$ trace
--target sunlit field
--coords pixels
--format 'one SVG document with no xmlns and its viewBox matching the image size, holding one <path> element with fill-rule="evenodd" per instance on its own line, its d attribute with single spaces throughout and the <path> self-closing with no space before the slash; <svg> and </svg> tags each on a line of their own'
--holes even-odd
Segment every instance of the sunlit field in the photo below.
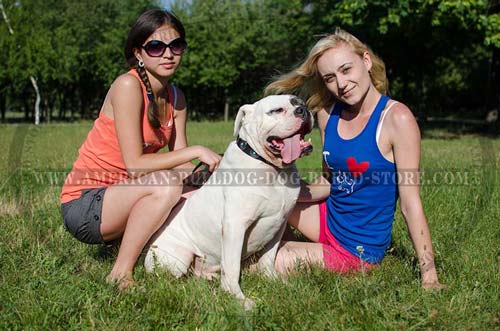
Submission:
<svg viewBox="0 0 500 331">
<path fill-rule="evenodd" d="M 117 250 L 79 243 L 64 230 L 60 213 L 59 196 L 62 184 L 92 123 L 82 122 L 73 124 L 53 124 L 36 127 L 26 124 L 0 126 L 0 297 L 0 330 L 379 330 L 500 330 L 500 139 L 470 135 L 441 140 L 439 133 L 425 132 L 422 148 L 422 197 L 433 239 L 437 269 L 441 282 L 449 286 L 441 292 L 421 290 L 417 262 L 401 213 L 397 211 L 393 234 L 393 243 L 381 266 L 369 274 L 341 276 L 318 269 L 300 270 L 285 282 L 269 280 L 262 276 L 243 271 L 241 281 L 243 292 L 257 302 L 253 311 L 245 312 L 234 298 L 220 289 L 218 281 L 201 280 L 192 276 L 176 279 L 166 273 L 146 274 L 140 260 L 135 272 L 137 285 L 131 292 L 121 293 L 103 280 L 114 262 Z M 188 124 L 189 143 L 207 146 L 221 153 L 232 139 L 232 123 L 197 122 Z M 318 132 L 316 128 L 311 135 L 315 149 L 313 154 L 297 162 L 303 176 L 309 180 L 320 170 L 321 150 Z"/>
</svg>

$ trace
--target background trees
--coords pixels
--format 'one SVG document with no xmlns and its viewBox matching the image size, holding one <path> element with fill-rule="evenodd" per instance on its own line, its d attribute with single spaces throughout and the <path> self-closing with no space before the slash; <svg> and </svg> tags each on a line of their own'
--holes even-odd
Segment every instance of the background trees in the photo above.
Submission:
<svg viewBox="0 0 500 331">
<path fill-rule="evenodd" d="M 123 47 L 124 39 L 131 23 L 141 11 L 151 5 L 150 1 L 119 0 L 110 2 L 103 0 L 82 1 L 28 0 L 10 1 L 3 0 L 4 8 L 8 15 L 15 34 L 9 35 L 3 20 L 0 25 L 0 38 L 2 67 L 0 77 L 0 93 L 6 101 L 6 108 L 25 112 L 25 117 L 28 121 L 32 116 L 34 93 L 29 80 L 30 75 L 37 79 L 42 98 L 43 120 L 48 121 L 53 117 L 62 118 L 92 118 L 97 112 L 107 88 L 115 75 L 124 70 Z"/>
<path fill-rule="evenodd" d="M 193 0 L 176 2 L 172 8 L 186 26 L 189 48 L 183 60 L 183 65 L 173 80 L 186 92 L 191 118 L 221 118 L 227 109 L 226 116 L 231 116 L 238 107 L 259 97 L 272 76 L 290 69 L 304 57 L 319 35 L 333 31 L 339 25 L 367 42 L 387 63 L 391 95 L 408 103 L 415 112 L 430 115 L 452 115 L 460 117 L 482 117 L 489 108 L 499 108 L 499 91 L 500 6 L 498 1 L 379 0 L 372 1 L 356 0 L 326 1 L 284 0 Z M 42 97 L 43 120 L 95 117 L 110 84 L 117 75 L 126 70 L 123 54 L 123 46 L 130 26 L 142 10 L 159 4 L 152 1 L 119 0 L 110 2 L 104 0 L 78 1 L 2 0 L 16 34 L 9 36 L 5 22 L 0 21 L 0 108 L 3 114 L 8 110 L 24 111 L 26 120 L 31 120 L 35 94 L 29 80 L 30 75 L 36 77 Z"/>
</svg>

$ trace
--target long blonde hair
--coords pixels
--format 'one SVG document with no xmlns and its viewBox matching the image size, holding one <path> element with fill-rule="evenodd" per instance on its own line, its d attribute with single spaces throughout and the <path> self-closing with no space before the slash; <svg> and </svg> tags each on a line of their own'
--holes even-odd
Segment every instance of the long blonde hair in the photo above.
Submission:
<svg viewBox="0 0 500 331">
<path fill-rule="evenodd" d="M 313 46 L 304 62 L 299 65 L 290 72 L 279 76 L 265 88 L 265 95 L 274 94 L 296 94 L 306 101 L 307 106 L 311 111 L 315 112 L 322 108 L 330 107 L 335 101 L 334 95 L 327 89 L 325 84 L 317 69 L 317 63 L 320 57 L 328 50 L 336 47 L 343 43 L 352 47 L 355 53 L 362 57 L 365 52 L 368 52 L 372 61 L 372 67 L 370 71 L 371 80 L 376 89 L 382 94 L 386 94 L 388 90 L 388 82 L 384 62 L 377 56 L 373 52 L 369 47 L 354 36 L 342 29 L 337 27 L 334 33 L 326 36 L 322 38 Z"/>
</svg>

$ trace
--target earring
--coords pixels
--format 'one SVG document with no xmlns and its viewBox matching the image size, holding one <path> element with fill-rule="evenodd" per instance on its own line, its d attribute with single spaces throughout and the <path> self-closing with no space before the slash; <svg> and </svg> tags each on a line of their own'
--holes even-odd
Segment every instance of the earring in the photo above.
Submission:
<svg viewBox="0 0 500 331">
<path fill-rule="evenodd" d="M 138 60 L 138 66 L 141 68 L 145 67 L 144 66 L 144 64 L 143 60 Z"/>
</svg>

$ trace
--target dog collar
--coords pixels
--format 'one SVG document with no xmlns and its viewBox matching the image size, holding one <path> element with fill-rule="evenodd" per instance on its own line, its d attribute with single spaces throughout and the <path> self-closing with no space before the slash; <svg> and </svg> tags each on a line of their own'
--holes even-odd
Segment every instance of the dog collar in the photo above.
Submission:
<svg viewBox="0 0 500 331">
<path fill-rule="evenodd" d="M 253 158 L 263 162 L 275 168 L 277 168 L 276 166 L 265 159 L 258 154 L 257 153 L 248 143 L 248 142 L 244 140 L 238 136 L 236 142 L 238 147 L 246 154 L 252 157 Z"/>
</svg>

